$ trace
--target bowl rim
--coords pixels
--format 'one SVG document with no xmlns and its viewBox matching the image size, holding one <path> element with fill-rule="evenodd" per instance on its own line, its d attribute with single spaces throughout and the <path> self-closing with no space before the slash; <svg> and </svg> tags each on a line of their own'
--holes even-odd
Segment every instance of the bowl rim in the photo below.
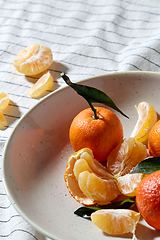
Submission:
<svg viewBox="0 0 160 240">
<path fill-rule="evenodd" d="M 64 240 L 56 237 L 58 236 L 54 236 L 42 228 L 37 225 L 33 220 L 29 219 L 29 218 L 23 211 L 16 202 L 16 201 L 12 195 L 8 186 L 7 181 L 5 169 L 6 169 L 5 166 L 7 151 L 12 138 L 19 124 L 39 105 L 47 99 L 61 91 L 69 87 L 67 84 L 66 86 L 62 86 L 50 93 L 45 96 L 41 99 L 23 115 L 17 122 L 13 128 L 13 129 L 5 144 L 2 154 L 1 169 L 2 181 L 4 189 L 12 205 L 19 215 L 29 224 L 37 231 L 43 235 L 52 239 L 53 238 L 56 240 Z M 81 83 L 97 79 L 98 78 L 109 77 L 114 76 L 133 75 L 145 76 L 143 75 L 159 76 L 160 78 L 160 72 L 144 71 L 123 71 L 121 72 L 112 72 L 107 74 L 95 76 L 94 77 L 86 78 L 76 82 L 81 84 Z"/>
</svg>

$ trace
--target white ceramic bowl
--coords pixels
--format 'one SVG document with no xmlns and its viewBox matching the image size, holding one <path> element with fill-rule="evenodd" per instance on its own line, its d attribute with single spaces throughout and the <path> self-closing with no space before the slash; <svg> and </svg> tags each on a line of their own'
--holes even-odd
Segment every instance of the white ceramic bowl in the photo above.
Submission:
<svg viewBox="0 0 160 240">
<path fill-rule="evenodd" d="M 88 103 L 71 88 L 66 87 L 52 93 L 41 101 L 26 114 L 19 122 L 13 131 L 6 145 L 2 163 L 2 174 L 4 186 L 8 196 L 11 202 L 17 211 L 27 222 L 44 235 L 57 240 L 84 240 L 93 239 L 91 240 L 104 239 L 123 239 L 123 236 L 116 236 L 114 237 L 104 234 L 88 220 L 83 219 L 74 215 L 74 211 L 81 205 L 74 200 L 69 194 L 64 181 L 64 173 L 68 157 L 73 151 L 69 143 L 68 133 L 70 124 L 75 115 L 83 109 L 89 107 Z M 83 84 L 95 87 L 102 90 L 111 97 L 111 98 L 122 111 L 130 117 L 130 119 L 125 118 L 117 112 L 116 113 L 122 122 L 124 129 L 124 133 L 125 137 L 129 137 L 138 118 L 135 106 L 142 101 L 146 101 L 153 105 L 156 111 L 160 114 L 160 74 L 147 72 L 127 72 L 125 73 L 114 73 L 103 76 L 97 77 L 83 81 Z M 155 231 L 142 220 L 138 225 L 136 232 L 138 239 L 155 239 L 159 236 L 159 232 Z M 124 239 L 130 239 L 131 235 L 127 234 Z"/>
</svg>

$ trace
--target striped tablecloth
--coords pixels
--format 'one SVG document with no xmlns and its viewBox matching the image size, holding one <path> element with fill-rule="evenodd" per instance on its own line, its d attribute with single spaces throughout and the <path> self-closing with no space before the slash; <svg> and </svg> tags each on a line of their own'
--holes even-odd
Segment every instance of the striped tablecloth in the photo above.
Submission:
<svg viewBox="0 0 160 240">
<path fill-rule="evenodd" d="M 26 77 L 22 74 L 18 73 L 12 64 L 14 58 L 20 50 L 34 43 L 38 43 L 50 47 L 53 53 L 54 62 L 50 69 L 55 81 L 52 91 L 65 84 L 56 71 L 65 71 L 74 82 L 91 77 L 119 71 L 149 71 L 160 72 L 160 0 L 99 0 L 12 0 L 0 0 L 0 92 L 4 91 L 10 96 L 10 103 L 8 108 L 4 113 L 5 117 L 7 121 L 7 125 L 4 130 L 0 130 L 0 161 L 2 161 L 3 149 L 6 142 L 18 120 L 32 107 L 40 100 L 30 98 L 27 93 L 29 89 L 37 79 L 36 77 Z M 46 238 L 37 232 L 21 218 L 11 205 L 4 190 L 1 175 L 0 176 L 0 239 L 46 240 Z"/>
</svg>

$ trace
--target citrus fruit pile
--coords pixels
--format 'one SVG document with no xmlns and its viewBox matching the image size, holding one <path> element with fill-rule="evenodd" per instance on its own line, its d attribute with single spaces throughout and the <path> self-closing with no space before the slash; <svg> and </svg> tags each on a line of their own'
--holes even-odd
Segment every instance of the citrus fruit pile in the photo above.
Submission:
<svg viewBox="0 0 160 240">
<path fill-rule="evenodd" d="M 0 129 L 3 129 L 5 125 L 6 127 L 7 123 L 7 122 L 5 118 L 3 113 L 7 108 L 9 104 L 9 100 L 10 102 L 8 94 L 4 92 L 1 92 L 0 95 Z"/>
<path fill-rule="evenodd" d="M 53 86 L 53 78 L 50 72 L 48 70 L 47 74 L 46 72 L 49 68 L 53 62 L 53 57 L 51 49 L 45 46 L 37 44 L 33 44 L 24 49 L 19 52 L 13 61 L 13 65 L 19 72 L 24 74 L 28 76 L 31 76 L 39 74 L 44 73 L 39 79 L 31 88 L 28 93 L 32 98 L 38 98 L 42 96 L 43 96 L 43 94 Z"/>
<path fill-rule="evenodd" d="M 142 204 L 143 200 L 142 196 L 144 191 L 140 189 L 145 187 L 145 182 L 151 176 L 141 173 L 129 174 L 141 161 L 156 152 L 156 157 L 160 150 L 159 144 L 160 142 L 160 122 L 157 122 L 157 113 L 149 103 L 142 102 L 137 106 L 138 119 L 130 138 L 124 138 L 123 133 L 123 128 L 121 123 L 117 116 L 109 110 L 100 107 L 96 107 L 98 119 L 93 119 L 93 113 L 91 109 L 86 109 L 79 113 L 72 121 L 69 134 L 70 138 L 70 142 L 75 152 L 69 157 L 65 171 L 64 177 L 67 188 L 73 198 L 80 203 L 86 206 L 98 205 L 101 206 L 114 202 L 120 197 L 136 197 L 139 213 L 130 209 L 125 210 L 115 209 L 107 209 L 99 210 L 91 214 L 91 219 L 93 223 L 106 233 L 111 234 L 121 234 L 129 232 L 133 232 L 133 239 L 135 236 L 135 228 L 140 218 L 141 208 L 144 209 L 144 205 L 149 206 L 149 194 L 144 195 L 146 203 Z M 153 201 L 150 213 L 146 215 L 151 219 L 151 213 L 154 207 L 154 200 L 159 193 L 160 183 L 153 195 Z M 145 208 L 148 210 L 143 210 L 149 212 L 148 207 Z M 142 214 L 145 220 L 145 215 L 143 212 Z M 157 218 L 155 213 L 155 222 Z"/>
<path fill-rule="evenodd" d="M 159 170 L 150 174 L 141 181 L 136 193 L 136 204 L 138 209 L 142 216 L 149 225 L 156 229 L 160 230 L 160 170 Z M 160 155 L 160 120 L 156 122 L 156 123 L 152 128 L 149 134 L 148 143 L 148 147 L 150 155 L 154 157 L 159 157 Z"/>
</svg>

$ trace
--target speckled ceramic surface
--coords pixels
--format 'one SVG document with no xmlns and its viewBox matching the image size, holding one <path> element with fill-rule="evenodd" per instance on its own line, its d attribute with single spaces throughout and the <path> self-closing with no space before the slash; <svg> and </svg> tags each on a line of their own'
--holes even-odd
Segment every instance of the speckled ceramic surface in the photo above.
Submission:
<svg viewBox="0 0 160 240">
<path fill-rule="evenodd" d="M 66 188 L 64 180 L 64 175 L 67 159 L 73 151 L 69 144 L 68 132 L 70 123 L 75 115 L 81 110 L 88 107 L 87 102 L 81 97 L 76 94 L 73 89 L 67 87 L 54 92 L 45 98 L 32 109 L 21 119 L 11 135 L 6 145 L 2 163 L 2 173 L 4 186 L 10 200 L 15 208 L 22 217 L 41 233 L 53 239 L 60 240 L 86 240 L 90 239 L 95 240 L 99 239 L 104 240 L 131 239 L 132 235 L 128 234 L 123 236 L 111 236 L 104 234 L 88 220 L 85 220 L 73 214 L 76 209 L 81 206 L 69 194 Z M 129 73 L 118 73 L 106 75 L 83 81 L 83 84 L 95 87 L 102 90 L 111 97 L 118 107 L 130 117 L 128 120 L 118 113 L 116 113 L 121 120 L 124 128 L 124 133 L 125 137 L 129 137 L 137 120 L 137 113 L 135 107 L 140 101 L 146 101 L 153 105 L 156 111 L 160 114 L 160 74 L 156 73 L 131 72 Z M 159 239 L 159 232 L 154 230 L 141 220 L 137 227 L 136 234 L 138 239 L 142 240 L 151 239 Z"/>
</svg>

